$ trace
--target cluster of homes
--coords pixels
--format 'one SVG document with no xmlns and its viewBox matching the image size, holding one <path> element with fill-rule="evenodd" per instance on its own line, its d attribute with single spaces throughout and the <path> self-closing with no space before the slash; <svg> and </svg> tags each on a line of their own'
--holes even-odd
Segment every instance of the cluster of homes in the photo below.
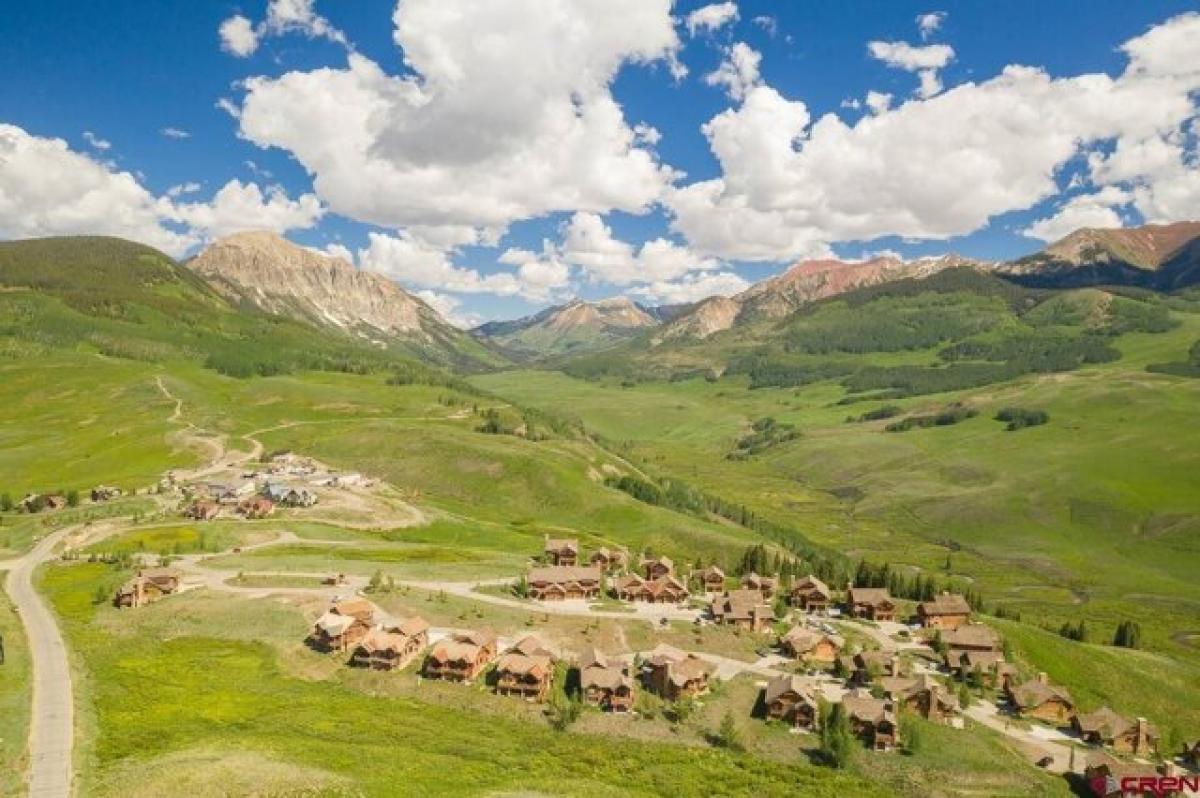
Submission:
<svg viewBox="0 0 1200 798">
<path fill-rule="evenodd" d="M 373 603 L 361 598 L 348 598 L 336 601 L 314 624 L 307 643 L 322 652 L 349 652 L 349 665 L 377 670 L 399 670 L 424 654 L 421 673 L 425 678 L 464 683 L 474 682 L 490 670 L 489 680 L 497 693 L 541 702 L 546 699 L 556 673 L 559 657 L 535 635 L 526 635 L 501 653 L 496 635 L 488 630 L 455 632 L 430 644 L 429 625 L 419 617 L 399 619 L 379 615 Z M 663 644 L 649 654 L 638 674 L 629 663 L 590 647 L 574 662 L 582 701 L 605 711 L 624 712 L 632 709 L 639 683 L 669 701 L 706 694 L 716 669 L 710 662 Z"/>
<path fill-rule="evenodd" d="M 311 507 L 318 502 L 318 495 L 307 488 L 274 481 L 259 483 L 252 479 L 234 482 L 216 482 L 190 486 L 191 502 L 185 511 L 186 516 L 195 520 L 204 521 L 216 519 L 224 509 L 233 508 L 237 514 L 250 519 L 271 517 L 277 507 Z"/>
</svg>

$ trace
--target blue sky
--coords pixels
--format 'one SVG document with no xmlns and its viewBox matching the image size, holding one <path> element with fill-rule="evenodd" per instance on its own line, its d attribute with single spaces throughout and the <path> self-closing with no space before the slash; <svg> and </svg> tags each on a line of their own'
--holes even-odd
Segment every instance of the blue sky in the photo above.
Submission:
<svg viewBox="0 0 1200 798">
<path fill-rule="evenodd" d="M 635 0 L 400 0 L 302 0 L 172 3 L 41 1 L 6 9 L 0 64 L 0 237 L 97 232 L 126 235 L 186 256 L 214 237 L 260 226 L 390 275 L 460 321 L 517 316 L 573 295 L 595 298 L 625 293 L 652 304 L 732 291 L 808 256 L 855 258 L 885 251 L 912 258 L 951 250 L 982 258 L 1016 257 L 1072 227 L 1200 217 L 1195 91 L 1200 87 L 1200 23 L 1194 2 L 827 3 L 773 0 L 712 3 Z"/>
</svg>

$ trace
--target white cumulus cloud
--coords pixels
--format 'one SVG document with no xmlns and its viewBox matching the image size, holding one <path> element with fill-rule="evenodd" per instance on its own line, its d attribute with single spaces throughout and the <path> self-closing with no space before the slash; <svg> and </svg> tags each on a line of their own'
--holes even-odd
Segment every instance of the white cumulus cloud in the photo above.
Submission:
<svg viewBox="0 0 1200 798">
<path fill-rule="evenodd" d="M 256 51 L 264 37 L 298 33 L 311 38 L 324 38 L 348 47 L 346 36 L 313 10 L 315 0 L 269 0 L 266 18 L 257 24 L 242 15 L 234 15 L 224 20 L 217 30 L 223 50 L 238 57 L 248 57 Z"/>
<path fill-rule="evenodd" d="M 263 194 L 257 185 L 230 181 L 208 202 L 176 203 L 179 197 L 196 193 L 200 186 L 190 183 L 170 188 L 163 196 L 154 196 L 131 172 L 119 171 L 69 147 L 64 140 L 34 136 L 19 127 L 0 123 L 0 239 L 83 234 L 119 236 L 147 244 L 179 257 L 213 237 L 240 229 L 271 229 L 279 232 L 312 226 L 323 212 L 315 196 L 308 194 L 292 201 L 278 188 Z"/>
<path fill-rule="evenodd" d="M 1107 187 L 1096 193 L 1076 196 L 1061 205 L 1053 215 L 1036 220 L 1021 232 L 1025 236 L 1049 242 L 1059 240 L 1077 229 L 1085 227 L 1098 228 L 1116 228 L 1124 226 L 1124 220 L 1116 208 L 1128 204 L 1132 198 L 1131 193 L 1114 187 Z"/>
<path fill-rule="evenodd" d="M 247 79 L 240 121 L 241 136 L 263 147 L 278 147 L 291 153 L 313 176 L 315 190 L 334 212 L 389 228 L 450 226 L 501 229 L 516 221 L 559 211 L 646 211 L 675 177 L 625 119 L 609 88 L 620 67 L 630 63 L 670 62 L 679 47 L 667 0 L 503 0 L 455 6 L 441 0 L 405 0 L 394 12 L 395 37 L 410 73 L 393 76 L 363 55 L 350 54 L 346 66 Z M 486 47 L 480 45 L 480 30 L 491 31 Z"/>
<path fill-rule="evenodd" d="M 689 34 L 694 36 L 699 32 L 712 32 L 736 21 L 740 16 L 735 2 L 723 2 L 706 5 L 691 12 L 686 18 L 686 24 Z"/>
<path fill-rule="evenodd" d="M 935 33 L 939 30 L 947 15 L 946 12 L 939 11 L 920 14 L 916 18 L 916 23 L 921 36 L 922 40 L 927 40 Z"/>
<path fill-rule="evenodd" d="M 955 86 L 929 99 L 916 99 L 848 124 L 830 113 L 813 122 L 803 101 L 787 99 L 769 85 L 753 88 L 740 107 L 721 112 L 702 127 L 721 168 L 721 176 L 669 191 L 665 201 L 674 216 L 673 226 L 699 253 L 722 258 L 769 261 L 816 255 L 833 242 L 867 241 L 890 234 L 915 239 L 943 239 L 980 229 L 997 214 L 1026 209 L 1060 193 L 1057 173 L 1068 161 L 1091 152 L 1102 152 L 1089 162 L 1094 186 L 1114 183 L 1133 194 L 1134 206 L 1148 219 L 1191 218 L 1200 215 L 1200 182 L 1194 135 L 1187 132 L 1197 115 L 1195 92 L 1200 90 L 1200 14 L 1186 14 L 1163 23 L 1123 46 L 1131 61 L 1117 78 L 1102 73 L 1054 78 L 1041 69 L 1013 65 L 988 80 Z M 943 59 L 911 60 L 914 69 Z"/>
<path fill-rule="evenodd" d="M 705 76 L 705 81 L 708 85 L 724 87 L 729 96 L 735 100 L 742 100 L 752 88 L 760 83 L 759 71 L 762 55 L 743 42 L 738 42 L 727 48 L 724 58 L 716 70 Z"/>
<path fill-rule="evenodd" d="M 659 304 L 675 304 L 696 302 L 714 296 L 731 296 L 741 292 L 749 287 L 749 283 L 733 272 L 723 271 L 719 272 L 692 274 L 673 281 L 656 281 L 650 284 L 631 289 L 629 293 Z"/>
</svg>

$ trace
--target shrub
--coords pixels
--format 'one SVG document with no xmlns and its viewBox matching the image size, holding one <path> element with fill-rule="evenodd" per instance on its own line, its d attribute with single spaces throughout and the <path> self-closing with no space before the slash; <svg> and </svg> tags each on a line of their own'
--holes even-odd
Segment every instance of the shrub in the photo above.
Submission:
<svg viewBox="0 0 1200 798">
<path fill-rule="evenodd" d="M 1034 410 L 1016 407 L 1008 407 L 1000 410 L 995 417 L 996 421 L 1007 422 L 1006 431 L 1015 431 L 1026 427 L 1043 425 L 1049 422 L 1049 414 L 1042 410 Z"/>
</svg>

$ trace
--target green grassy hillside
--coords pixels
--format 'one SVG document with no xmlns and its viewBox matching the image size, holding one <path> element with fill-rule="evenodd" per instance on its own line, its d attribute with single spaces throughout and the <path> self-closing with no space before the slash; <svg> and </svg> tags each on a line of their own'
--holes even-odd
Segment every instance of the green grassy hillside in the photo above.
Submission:
<svg viewBox="0 0 1200 798">
<path fill-rule="evenodd" d="M 153 362 L 190 358 L 223 373 L 238 377 L 285 373 L 303 369 L 365 372 L 403 365 L 415 368 L 415 359 L 470 369 L 504 361 L 465 334 L 429 344 L 399 342 L 389 352 L 293 319 L 263 314 L 251 307 L 231 305 L 205 285 L 199 277 L 156 250 L 121 239 L 97 237 L 74 237 L 0 242 L 0 335 L 10 353 L 15 346 L 34 356 L 48 348 L 80 347 L 107 355 Z"/>
</svg>

